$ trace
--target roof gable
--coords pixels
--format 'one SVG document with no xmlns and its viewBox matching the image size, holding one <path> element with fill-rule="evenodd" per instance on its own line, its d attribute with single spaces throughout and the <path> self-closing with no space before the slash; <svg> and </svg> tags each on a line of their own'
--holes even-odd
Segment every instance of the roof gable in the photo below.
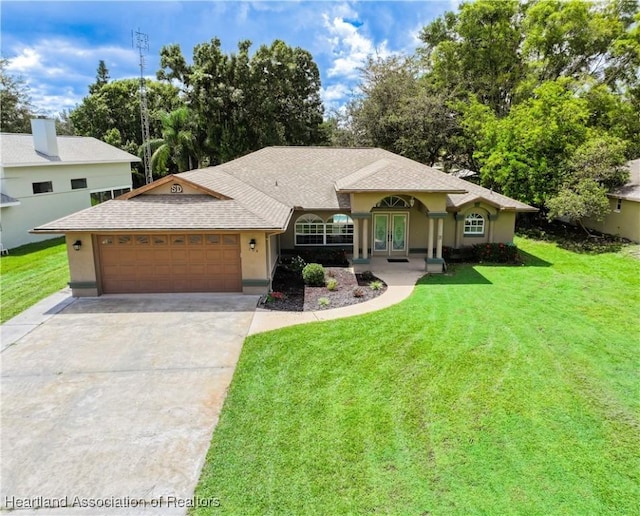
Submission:
<svg viewBox="0 0 640 516">
<path fill-rule="evenodd" d="M 120 196 L 118 199 L 123 200 L 127 200 L 141 195 L 150 194 L 157 190 L 161 190 L 156 194 L 168 194 L 181 195 L 186 188 L 191 193 L 196 193 L 210 196 L 220 200 L 230 200 L 231 198 L 208 188 L 198 183 L 191 181 L 184 177 L 171 174 L 160 179 L 131 191 Z M 164 187 L 170 184 L 172 186 L 176 185 L 182 187 L 181 189 L 175 189 L 173 188 L 169 191 Z"/>
</svg>

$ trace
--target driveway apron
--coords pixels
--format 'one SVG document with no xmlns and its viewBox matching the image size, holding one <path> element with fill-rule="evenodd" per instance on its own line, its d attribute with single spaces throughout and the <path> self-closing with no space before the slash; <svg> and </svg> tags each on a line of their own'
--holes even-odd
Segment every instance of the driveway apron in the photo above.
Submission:
<svg viewBox="0 0 640 516">
<path fill-rule="evenodd" d="M 184 294 L 180 295 L 136 295 L 78 299 L 8 347 L 1 353 L 1 450 L 0 507 L 4 510 L 17 509 L 17 504 L 67 503 L 67 507 L 50 514 L 184 514 L 186 505 L 193 502 L 193 492 L 256 305 L 257 297 L 237 295 Z M 163 502 L 164 509 L 150 506 Z M 100 509 L 87 509 L 88 503 Z"/>
</svg>

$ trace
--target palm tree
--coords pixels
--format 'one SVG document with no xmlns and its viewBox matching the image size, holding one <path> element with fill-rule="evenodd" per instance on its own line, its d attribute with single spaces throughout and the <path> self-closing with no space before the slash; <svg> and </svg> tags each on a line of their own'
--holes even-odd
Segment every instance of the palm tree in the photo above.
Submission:
<svg viewBox="0 0 640 516">
<path fill-rule="evenodd" d="M 199 166 L 199 154 L 197 150 L 196 140 L 191 129 L 191 113 L 187 107 L 181 107 L 169 113 L 165 113 L 161 116 L 162 130 L 162 138 L 151 140 L 149 144 L 152 153 L 151 160 L 151 166 L 153 173 L 163 177 L 166 173 L 183 172 Z"/>
</svg>

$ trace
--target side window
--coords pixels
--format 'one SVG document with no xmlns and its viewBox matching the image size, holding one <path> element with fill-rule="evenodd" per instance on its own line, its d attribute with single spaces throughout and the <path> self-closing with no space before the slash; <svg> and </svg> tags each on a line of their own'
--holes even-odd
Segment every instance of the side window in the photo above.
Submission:
<svg viewBox="0 0 640 516">
<path fill-rule="evenodd" d="M 475 213 L 471 213 L 465 217 L 464 226 L 464 235 L 483 235 L 484 233 L 485 220 L 483 216 L 478 213 L 473 212 Z"/>
<path fill-rule="evenodd" d="M 620 198 L 617 199 L 616 207 L 615 211 L 617 212 L 621 212 L 622 206 L 622 199 Z"/>
<path fill-rule="evenodd" d="M 36 182 L 32 183 L 33 193 L 36 194 L 46 193 L 53 192 L 52 181 L 47 181 L 43 182 Z"/>
<path fill-rule="evenodd" d="M 79 189 L 86 189 L 87 187 L 87 179 L 85 178 L 80 178 L 78 179 L 71 179 L 71 188 L 72 190 Z"/>
</svg>

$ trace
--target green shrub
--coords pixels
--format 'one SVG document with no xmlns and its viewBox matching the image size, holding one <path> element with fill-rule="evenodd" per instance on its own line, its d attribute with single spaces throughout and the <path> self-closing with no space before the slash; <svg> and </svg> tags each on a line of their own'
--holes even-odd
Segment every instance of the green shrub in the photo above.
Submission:
<svg viewBox="0 0 640 516">
<path fill-rule="evenodd" d="M 325 280 L 325 273 L 324 268 L 322 265 L 315 263 L 310 263 L 305 266 L 302 271 L 302 274 L 305 284 L 309 286 L 324 286 Z"/>
<path fill-rule="evenodd" d="M 330 300 L 327 298 L 323 297 L 318 299 L 318 305 L 321 307 L 326 307 L 330 305 Z"/>
<path fill-rule="evenodd" d="M 376 280 L 377 281 L 372 281 L 369 285 L 371 289 L 372 290 L 376 291 L 382 289 L 384 285 L 382 281 Z"/>
<path fill-rule="evenodd" d="M 326 286 L 328 290 L 332 291 L 336 290 L 338 285 L 338 281 L 334 278 L 330 278 L 326 283 Z"/>
<path fill-rule="evenodd" d="M 288 266 L 289 269 L 294 272 L 299 273 L 303 270 L 306 265 L 306 263 L 299 255 L 292 258 Z"/>
</svg>

